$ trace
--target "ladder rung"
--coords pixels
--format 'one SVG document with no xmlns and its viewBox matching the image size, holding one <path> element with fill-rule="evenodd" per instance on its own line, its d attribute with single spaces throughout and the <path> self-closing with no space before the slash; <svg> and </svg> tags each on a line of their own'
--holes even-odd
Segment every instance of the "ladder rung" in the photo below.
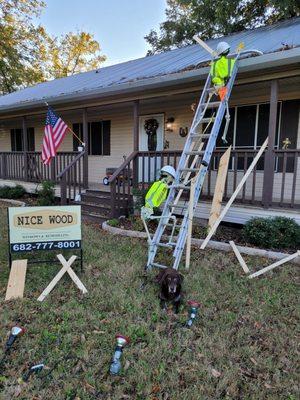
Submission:
<svg viewBox="0 0 300 400">
<path fill-rule="evenodd" d="M 163 247 L 171 248 L 176 246 L 176 243 L 174 242 L 171 242 L 167 243 L 158 243 L 158 246 Z"/>
<path fill-rule="evenodd" d="M 172 203 L 168 206 L 171 208 L 188 208 L 188 204 L 178 204 L 178 203 L 176 204 Z"/>
<path fill-rule="evenodd" d="M 184 154 L 189 155 L 203 155 L 204 153 L 204 151 L 188 151 Z"/>
<path fill-rule="evenodd" d="M 164 269 L 169 268 L 167 266 L 157 263 L 152 263 L 151 266 L 152 266 Z"/>
<path fill-rule="evenodd" d="M 190 190 L 190 186 L 189 186 L 182 184 L 177 184 L 172 187 L 175 187 L 177 189 Z"/>
<path fill-rule="evenodd" d="M 181 169 L 180 170 L 180 171 L 185 172 L 195 172 L 199 171 L 199 168 L 183 168 Z"/>
<path fill-rule="evenodd" d="M 221 103 L 222 102 L 218 101 L 216 102 L 210 102 L 207 107 L 208 108 L 218 108 Z"/>
<path fill-rule="evenodd" d="M 167 227 L 172 227 L 173 229 L 174 225 L 170 223 L 166 224 Z M 177 225 L 176 223 L 175 228 L 181 228 L 181 225 Z M 175 208 L 177 205 L 174 205 Z"/>
<path fill-rule="evenodd" d="M 210 134 L 209 134 L 194 133 L 190 135 L 191 138 L 195 138 L 199 139 L 197 138 L 201 139 L 199 138 L 204 139 L 209 138 Z"/>
<path fill-rule="evenodd" d="M 211 93 L 216 92 L 216 89 L 213 87 L 209 87 L 211 88 L 206 89 L 206 92 Z"/>
<path fill-rule="evenodd" d="M 212 122 L 215 121 L 215 117 L 209 117 L 205 118 L 203 118 L 199 121 L 199 125 L 200 124 L 208 123 L 212 121 Z"/>
</svg>

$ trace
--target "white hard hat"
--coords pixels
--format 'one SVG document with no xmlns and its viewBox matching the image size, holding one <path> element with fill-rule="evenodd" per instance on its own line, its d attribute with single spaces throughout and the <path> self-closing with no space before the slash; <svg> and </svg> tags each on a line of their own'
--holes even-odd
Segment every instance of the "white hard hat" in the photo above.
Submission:
<svg viewBox="0 0 300 400">
<path fill-rule="evenodd" d="M 173 177 L 174 179 L 176 174 L 176 173 L 174 168 L 172 166 L 168 165 L 164 166 L 161 170 L 161 173 L 163 173 L 163 172 Z"/>
<path fill-rule="evenodd" d="M 226 42 L 222 42 L 218 43 L 216 51 L 217 55 L 220 55 L 224 53 L 229 50 L 230 50 L 230 45 Z"/>
</svg>

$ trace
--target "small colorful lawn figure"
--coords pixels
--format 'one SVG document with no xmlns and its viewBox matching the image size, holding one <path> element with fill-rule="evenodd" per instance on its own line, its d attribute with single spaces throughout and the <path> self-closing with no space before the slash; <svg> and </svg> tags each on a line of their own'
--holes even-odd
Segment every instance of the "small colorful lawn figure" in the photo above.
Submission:
<svg viewBox="0 0 300 400">
<path fill-rule="evenodd" d="M 120 372 L 121 368 L 121 364 L 120 360 L 122 355 L 123 349 L 130 341 L 128 337 L 118 334 L 116 335 L 117 343 L 117 344 L 113 358 L 110 368 L 110 373 L 113 375 L 118 375 Z"/>
<path fill-rule="evenodd" d="M 198 302 L 193 300 L 189 300 L 188 303 L 188 304 L 190 307 L 190 314 L 189 319 L 186 323 L 186 327 L 190 328 L 192 326 L 195 319 L 197 315 L 199 307 L 200 309 L 201 304 Z"/>
</svg>

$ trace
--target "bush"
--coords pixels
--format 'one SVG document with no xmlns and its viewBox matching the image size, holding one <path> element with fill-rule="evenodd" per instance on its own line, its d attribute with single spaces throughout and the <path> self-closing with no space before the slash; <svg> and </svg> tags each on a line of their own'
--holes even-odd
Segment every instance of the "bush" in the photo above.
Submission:
<svg viewBox="0 0 300 400">
<path fill-rule="evenodd" d="M 243 237 L 250 243 L 261 247 L 272 248 L 299 248 L 300 244 L 300 226 L 292 219 L 285 217 L 274 217 L 272 218 L 253 218 L 244 225 L 243 230 Z"/>
<path fill-rule="evenodd" d="M 130 216 L 130 220 L 132 225 L 132 230 L 142 232 L 140 231 L 144 231 L 144 225 L 141 219 L 142 218 L 132 216 L 131 218 Z"/>
<path fill-rule="evenodd" d="M 107 221 L 108 225 L 112 226 L 113 227 L 117 227 L 119 224 L 119 220 L 115 218 L 113 219 L 111 219 Z"/>
<path fill-rule="evenodd" d="M 143 207 L 145 203 L 145 196 L 148 190 L 144 189 L 133 188 L 132 190 L 133 198 L 133 204 L 134 214 L 139 216 L 141 207 Z"/>
<path fill-rule="evenodd" d="M 20 185 L 17 185 L 13 187 L 6 186 L 0 187 L 0 198 L 13 199 L 17 199 L 21 198 L 25 195 L 26 191 L 24 187 Z"/>
<path fill-rule="evenodd" d="M 43 181 L 42 184 L 42 189 L 37 191 L 37 195 L 38 197 L 37 202 L 38 206 L 50 206 L 55 204 L 55 190 L 54 192 L 55 183 L 50 181 Z"/>
</svg>

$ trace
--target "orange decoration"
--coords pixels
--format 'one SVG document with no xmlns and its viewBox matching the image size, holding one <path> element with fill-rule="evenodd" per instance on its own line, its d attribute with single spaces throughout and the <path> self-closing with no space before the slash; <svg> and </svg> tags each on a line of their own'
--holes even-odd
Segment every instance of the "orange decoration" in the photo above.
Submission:
<svg viewBox="0 0 300 400">
<path fill-rule="evenodd" d="M 227 92 L 227 87 L 225 86 L 223 87 L 221 87 L 218 91 L 218 93 L 220 97 L 221 101 L 223 101 L 226 96 Z"/>
</svg>

